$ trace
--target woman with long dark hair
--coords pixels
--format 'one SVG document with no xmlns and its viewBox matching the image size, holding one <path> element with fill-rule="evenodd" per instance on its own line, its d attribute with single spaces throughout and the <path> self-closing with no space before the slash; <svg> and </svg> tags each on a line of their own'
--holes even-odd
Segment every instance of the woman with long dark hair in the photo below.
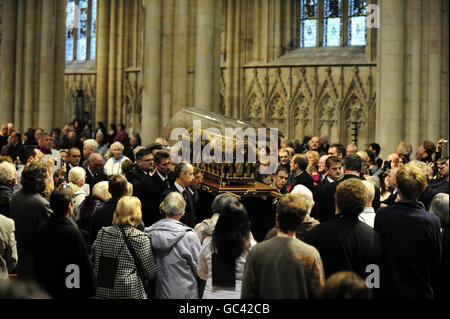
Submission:
<svg viewBox="0 0 450 319">
<path fill-rule="evenodd" d="M 198 267 L 199 277 L 207 281 L 203 296 L 203 299 L 239 299 L 240 297 L 244 268 L 247 255 L 252 246 L 256 245 L 256 242 L 252 239 L 249 219 L 245 207 L 239 202 L 230 202 L 221 213 L 214 230 L 212 237 L 207 237 L 203 243 L 199 258 Z"/>
</svg>

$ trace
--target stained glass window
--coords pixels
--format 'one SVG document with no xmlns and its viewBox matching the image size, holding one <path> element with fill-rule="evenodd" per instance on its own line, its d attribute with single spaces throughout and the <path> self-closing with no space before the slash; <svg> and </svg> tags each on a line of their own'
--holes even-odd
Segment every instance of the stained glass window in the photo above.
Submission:
<svg viewBox="0 0 450 319">
<path fill-rule="evenodd" d="M 94 61 L 96 54 L 96 27 L 97 7 L 97 0 L 92 0 L 92 8 L 91 15 L 92 13 L 91 22 L 91 34 L 90 53 L 90 59 Z"/>
<path fill-rule="evenodd" d="M 74 39 L 75 17 L 75 1 L 73 0 L 69 0 L 67 3 L 67 7 L 66 11 L 67 15 L 66 20 L 66 52 L 65 50 L 66 56 L 66 61 L 72 61 L 73 59 Z"/>
<path fill-rule="evenodd" d="M 366 45 L 366 35 L 367 31 L 366 24 L 366 12 L 367 0 L 299 0 L 300 6 L 299 47 L 336 46 L 340 46 L 344 45 L 353 46 L 362 46 Z"/>
<path fill-rule="evenodd" d="M 325 0 L 324 3 L 324 46 L 340 46 L 341 42 L 341 27 L 342 7 L 341 0 Z"/>
<path fill-rule="evenodd" d="M 315 47 L 317 44 L 317 4 L 316 0 L 301 0 L 301 13 L 300 36 L 300 47 Z"/>
<path fill-rule="evenodd" d="M 362 46 L 366 45 L 366 12 L 367 0 L 350 0 L 348 6 L 348 41 L 349 45 L 354 46 Z"/>
<path fill-rule="evenodd" d="M 67 0 L 67 7 L 66 11 L 67 15 L 66 20 L 66 61 L 95 59 L 95 46 L 96 22 L 97 0 Z"/>
</svg>

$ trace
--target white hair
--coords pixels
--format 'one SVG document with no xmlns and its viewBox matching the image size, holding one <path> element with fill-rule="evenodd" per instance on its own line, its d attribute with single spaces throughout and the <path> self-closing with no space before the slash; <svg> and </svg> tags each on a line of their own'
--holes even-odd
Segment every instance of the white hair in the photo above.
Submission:
<svg viewBox="0 0 450 319">
<path fill-rule="evenodd" d="M 291 192 L 291 193 L 296 194 L 302 197 L 302 198 L 305 202 L 307 207 L 307 210 L 308 216 L 311 211 L 314 203 L 313 199 L 313 195 L 311 191 L 305 186 L 301 184 L 299 184 L 294 187 L 294 188 Z"/>
<path fill-rule="evenodd" d="M 448 225 L 449 221 L 449 194 L 443 193 L 439 193 L 434 196 L 430 205 L 429 212 L 432 213 L 437 216 L 440 220 L 442 225 L 440 226 Z"/>
<path fill-rule="evenodd" d="M 79 184 L 81 180 L 85 179 L 86 175 L 86 174 L 85 170 L 81 167 L 72 167 L 74 168 L 70 169 L 68 176 L 69 182 L 73 183 L 73 184 L 77 185 Z"/>
<path fill-rule="evenodd" d="M 172 217 L 174 217 L 182 213 L 184 214 L 186 206 L 186 203 L 183 197 L 180 193 L 176 192 L 170 192 L 165 198 L 159 207 L 162 212 L 167 216 Z"/>
<path fill-rule="evenodd" d="M 6 161 L 2 161 L 4 162 L 0 162 L 0 184 L 6 185 L 16 177 L 16 169 L 14 165 Z"/>
<path fill-rule="evenodd" d="M 94 185 L 93 189 L 92 190 L 92 194 L 97 197 L 105 201 L 109 200 L 112 196 L 109 192 L 109 182 L 107 181 L 101 181 Z"/>
<path fill-rule="evenodd" d="M 124 145 L 120 142 L 116 141 L 118 142 L 114 142 L 110 147 L 111 152 L 114 148 L 118 148 L 122 150 L 123 152 L 124 148 Z"/>
<path fill-rule="evenodd" d="M 368 180 L 364 180 L 362 181 L 367 190 L 368 194 L 368 202 L 374 201 L 373 200 L 375 196 L 375 188 L 373 184 L 369 181 Z"/>
<path fill-rule="evenodd" d="M 83 145 L 89 148 L 94 152 L 96 152 L 98 148 L 99 145 L 98 144 L 94 139 L 88 139 L 84 141 Z"/>
</svg>

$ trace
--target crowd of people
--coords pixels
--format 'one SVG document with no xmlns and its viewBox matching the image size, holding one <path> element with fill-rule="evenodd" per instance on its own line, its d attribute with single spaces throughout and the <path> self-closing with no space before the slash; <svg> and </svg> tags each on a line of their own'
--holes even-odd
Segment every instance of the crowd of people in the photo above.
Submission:
<svg viewBox="0 0 450 319">
<path fill-rule="evenodd" d="M 363 298 L 448 298 L 448 270 L 449 158 L 442 156 L 447 140 L 423 141 L 412 158 L 413 145 L 403 141 L 384 160 L 380 158 L 381 146 L 374 142 L 362 148 L 356 145 L 329 144 L 327 136 L 314 136 L 281 143 L 278 150 L 278 167 L 274 175 L 265 171 L 255 176 L 257 181 L 274 186 L 277 196 L 246 199 L 226 193 L 215 196 L 202 188 L 203 172 L 187 162 L 172 163 L 169 140 L 161 136 L 149 145 L 143 146 L 139 135 L 129 135 L 124 125 L 106 127 L 100 122 L 96 128 L 75 121 L 63 128 L 46 132 L 42 129 L 29 129 L 21 135 L 11 123 L 1 125 L 0 141 L 0 297 L 11 297 L 13 288 L 22 289 L 24 284 L 36 285 L 38 292 L 29 296 L 56 298 L 141 299 L 222 299 L 325 298 L 340 299 Z M 264 147 L 260 152 L 271 153 Z"/>
</svg>

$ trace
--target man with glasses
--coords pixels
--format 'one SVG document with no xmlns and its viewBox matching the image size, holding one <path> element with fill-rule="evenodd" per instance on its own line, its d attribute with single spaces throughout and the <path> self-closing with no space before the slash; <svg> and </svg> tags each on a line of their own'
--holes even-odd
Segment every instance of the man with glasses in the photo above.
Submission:
<svg viewBox="0 0 450 319">
<path fill-rule="evenodd" d="M 86 179 L 85 183 L 89 184 L 91 192 L 95 185 L 99 182 L 108 180 L 106 175 L 103 169 L 104 164 L 102 154 L 94 152 L 90 154 L 87 160 L 87 164 L 85 167 L 86 175 Z"/>
<path fill-rule="evenodd" d="M 81 158 L 81 153 L 80 149 L 76 147 L 73 147 L 69 149 L 69 163 L 67 163 L 66 172 L 66 180 L 68 180 L 68 175 L 70 171 L 71 168 L 80 166 Z"/>
<path fill-rule="evenodd" d="M 135 194 L 141 201 L 142 205 L 142 212 L 144 224 L 148 227 L 157 221 L 163 218 L 159 210 L 159 205 L 162 200 L 162 195 L 164 191 L 170 188 L 169 175 L 170 169 L 172 162 L 170 157 L 170 153 L 164 150 L 157 151 L 154 156 L 155 172 L 150 177 L 150 173 L 143 181 L 136 185 Z"/>
<path fill-rule="evenodd" d="M 138 184 L 142 182 L 147 176 L 152 176 L 154 165 L 154 158 L 151 150 L 145 148 L 140 150 L 136 154 L 136 164 L 126 175 L 127 180 L 133 185 L 134 189 L 138 188 Z"/>
</svg>

